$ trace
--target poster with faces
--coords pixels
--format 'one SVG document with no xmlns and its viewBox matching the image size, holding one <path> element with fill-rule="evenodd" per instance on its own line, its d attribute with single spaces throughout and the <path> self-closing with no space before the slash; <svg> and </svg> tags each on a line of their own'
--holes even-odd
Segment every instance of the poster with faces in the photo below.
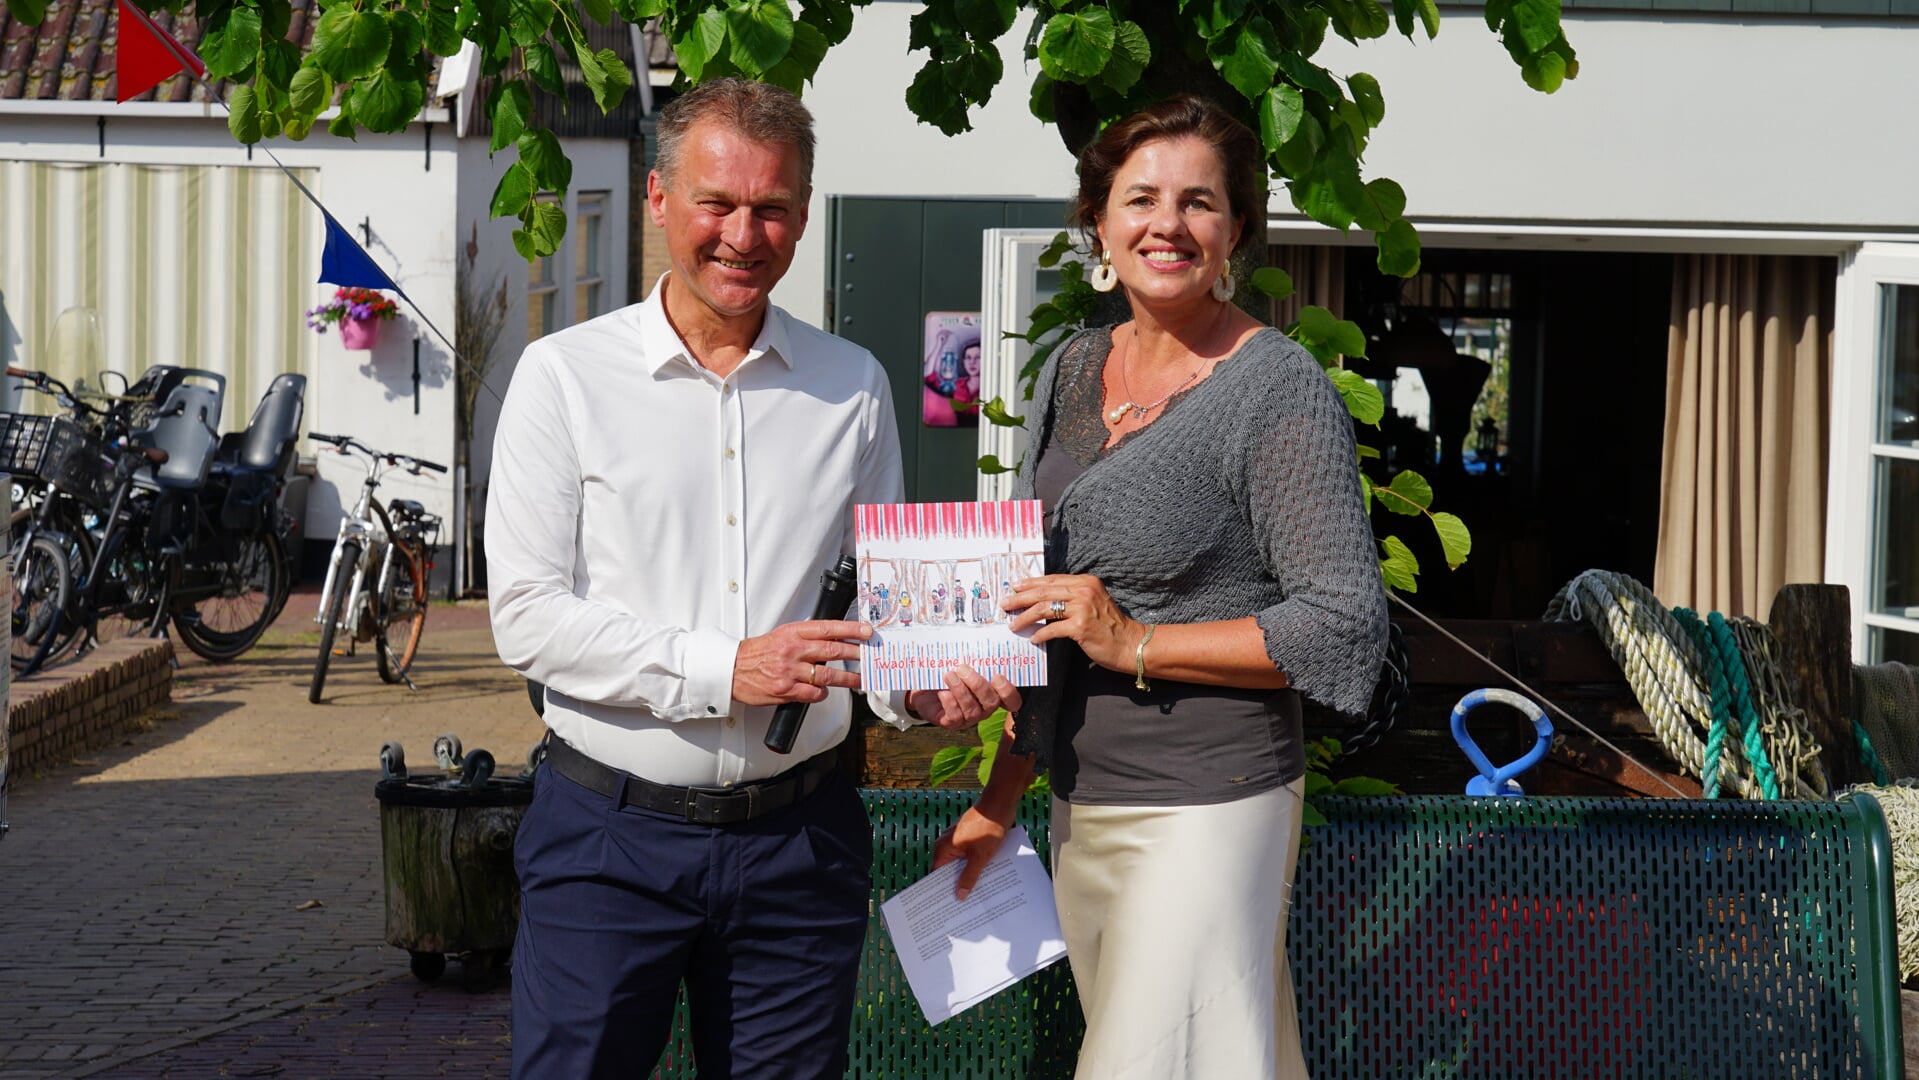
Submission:
<svg viewBox="0 0 1919 1080">
<path fill-rule="evenodd" d="M 1033 628 L 1014 633 L 1000 604 L 1018 581 L 1044 573 L 1042 510 L 1038 500 L 974 503 L 864 504 L 855 508 L 858 565 L 856 617 L 875 626 L 875 635 L 861 646 L 862 685 L 868 690 L 891 691 L 944 688 L 946 671 L 963 663 L 988 678 L 1001 674 L 1018 687 L 1044 684 L 1047 676 L 1044 648 L 1029 641 Z"/>
<path fill-rule="evenodd" d="M 925 317 L 923 345 L 922 417 L 925 427 L 977 426 L 979 421 L 982 350 L 981 318 L 978 312 L 932 312 Z"/>
</svg>

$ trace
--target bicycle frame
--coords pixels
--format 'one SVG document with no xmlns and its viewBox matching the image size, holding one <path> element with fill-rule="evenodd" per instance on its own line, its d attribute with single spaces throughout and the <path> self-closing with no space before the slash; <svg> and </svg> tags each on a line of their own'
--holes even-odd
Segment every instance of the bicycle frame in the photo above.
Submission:
<svg viewBox="0 0 1919 1080">
<path fill-rule="evenodd" d="M 393 529 L 388 515 L 373 497 L 380 480 L 393 465 L 383 466 L 378 458 L 368 458 L 367 473 L 354 506 L 341 521 L 330 557 L 314 622 L 324 624 L 336 586 L 342 579 L 344 545 L 350 540 L 359 541 L 360 553 L 347 582 L 347 603 L 343 606 L 338 630 L 348 632 L 350 641 L 360 638 L 358 630 L 364 624 L 367 608 L 390 585 L 393 563 Z M 380 558 L 375 588 L 366 588 L 366 575 L 377 548 Z"/>
</svg>

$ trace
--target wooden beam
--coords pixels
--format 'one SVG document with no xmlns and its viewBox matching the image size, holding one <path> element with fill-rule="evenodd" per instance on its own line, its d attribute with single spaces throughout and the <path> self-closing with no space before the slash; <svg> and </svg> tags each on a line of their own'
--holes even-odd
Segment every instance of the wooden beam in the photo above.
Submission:
<svg viewBox="0 0 1919 1080">
<path fill-rule="evenodd" d="M 1821 745 L 1821 758 L 1833 790 L 1871 780 L 1858 755 L 1850 724 L 1854 713 L 1851 677 L 1852 659 L 1850 593 L 1844 585 L 1796 584 L 1781 587 L 1770 611 L 1770 625 L 1781 645 L 1783 662 L 1795 690 L 1795 703 L 1805 711 L 1810 728 Z"/>
</svg>

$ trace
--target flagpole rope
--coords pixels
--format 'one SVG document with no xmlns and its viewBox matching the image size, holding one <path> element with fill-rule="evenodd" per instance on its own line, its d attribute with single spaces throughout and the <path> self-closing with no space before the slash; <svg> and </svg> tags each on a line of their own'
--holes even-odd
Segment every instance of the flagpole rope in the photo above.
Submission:
<svg viewBox="0 0 1919 1080">
<path fill-rule="evenodd" d="M 503 405 L 503 397 L 483 378 L 483 373 L 472 361 L 461 355 L 453 343 L 383 268 L 379 268 L 370 253 L 348 235 L 347 239 L 385 277 L 423 325 L 441 341 L 456 364 L 478 383 L 480 388 Z M 219 95 L 211 80 L 206 76 L 204 65 L 196 62 L 197 58 L 184 53 L 185 47 L 157 27 L 148 26 L 152 32 L 158 33 L 164 47 L 182 63 L 183 67 L 205 91 L 207 100 L 216 104 L 231 117 L 232 111 L 227 101 Z M 262 140 L 259 148 L 308 201 L 329 221 L 337 225 L 337 219 L 313 192 L 296 177 Z"/>
</svg>

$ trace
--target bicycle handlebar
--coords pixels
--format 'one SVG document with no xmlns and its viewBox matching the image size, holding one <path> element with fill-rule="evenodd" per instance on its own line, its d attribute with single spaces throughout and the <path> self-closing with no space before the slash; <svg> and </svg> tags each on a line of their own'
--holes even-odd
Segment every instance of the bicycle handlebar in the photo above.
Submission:
<svg viewBox="0 0 1919 1080">
<path fill-rule="evenodd" d="M 331 444 L 343 451 L 349 448 L 355 448 L 377 459 L 402 466 L 416 472 L 421 469 L 443 474 L 449 471 L 446 466 L 400 453 L 377 450 L 350 436 L 325 434 L 309 431 L 308 438 Z"/>
</svg>

